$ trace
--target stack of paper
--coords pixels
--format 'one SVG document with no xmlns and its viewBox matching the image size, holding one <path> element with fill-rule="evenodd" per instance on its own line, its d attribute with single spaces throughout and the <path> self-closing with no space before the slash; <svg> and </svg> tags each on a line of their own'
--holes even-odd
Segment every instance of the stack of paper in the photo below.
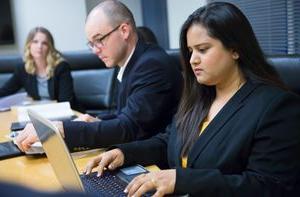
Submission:
<svg viewBox="0 0 300 197">
<path fill-rule="evenodd" d="M 27 98 L 27 93 L 23 92 L 24 93 L 18 93 L 4 97 L 3 96 L 0 100 L 0 111 L 2 111 L 11 110 L 9 109 L 13 106 L 19 105 L 23 105 L 25 101 L 26 103 L 28 96 Z"/>
<path fill-rule="evenodd" d="M 30 120 L 27 113 L 27 110 L 30 109 L 39 113 L 43 115 L 45 118 L 50 119 L 59 119 L 68 118 L 74 115 L 74 113 L 71 108 L 69 102 L 62 102 L 60 103 L 52 103 L 35 105 L 25 106 L 21 106 L 16 108 L 17 113 L 18 117 L 18 121 L 21 122 L 29 121 Z"/>
</svg>

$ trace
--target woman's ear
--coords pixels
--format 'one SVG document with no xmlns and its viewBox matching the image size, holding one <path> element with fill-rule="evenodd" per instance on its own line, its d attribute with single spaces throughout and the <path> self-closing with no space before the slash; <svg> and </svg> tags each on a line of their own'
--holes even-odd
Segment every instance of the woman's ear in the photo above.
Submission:
<svg viewBox="0 0 300 197">
<path fill-rule="evenodd" d="M 232 52 L 232 58 L 235 60 L 239 59 L 239 55 L 234 49 Z"/>
</svg>

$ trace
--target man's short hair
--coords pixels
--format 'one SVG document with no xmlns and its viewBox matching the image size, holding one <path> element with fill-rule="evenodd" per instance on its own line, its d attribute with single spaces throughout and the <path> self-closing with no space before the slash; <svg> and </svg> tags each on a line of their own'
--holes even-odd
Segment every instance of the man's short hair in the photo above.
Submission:
<svg viewBox="0 0 300 197">
<path fill-rule="evenodd" d="M 104 0 L 97 5 L 96 8 L 101 8 L 107 17 L 109 21 L 112 26 L 116 26 L 119 25 L 124 22 L 128 22 L 132 26 L 134 30 L 136 30 L 136 26 L 134 18 L 132 13 L 128 8 L 128 7 L 121 2 L 117 0 Z"/>
</svg>

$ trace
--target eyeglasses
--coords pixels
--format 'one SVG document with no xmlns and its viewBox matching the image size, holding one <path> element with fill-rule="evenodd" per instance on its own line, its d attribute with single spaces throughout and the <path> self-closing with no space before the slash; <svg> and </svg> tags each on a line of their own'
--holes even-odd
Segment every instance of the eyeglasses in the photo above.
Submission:
<svg viewBox="0 0 300 197">
<path fill-rule="evenodd" d="M 104 46 L 104 43 L 103 42 L 105 38 L 106 38 L 120 27 L 120 25 L 119 25 L 113 29 L 109 32 L 103 36 L 99 38 L 98 38 L 91 42 L 90 40 L 87 44 L 87 45 L 90 49 L 94 49 L 94 47 L 100 48 Z"/>
</svg>

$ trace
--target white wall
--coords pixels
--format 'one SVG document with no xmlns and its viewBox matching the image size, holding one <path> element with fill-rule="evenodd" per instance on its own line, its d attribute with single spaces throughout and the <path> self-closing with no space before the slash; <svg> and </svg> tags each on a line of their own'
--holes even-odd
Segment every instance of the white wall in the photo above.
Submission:
<svg viewBox="0 0 300 197">
<path fill-rule="evenodd" d="M 13 18 L 15 25 L 14 29 L 15 33 L 15 38 L 16 44 L 14 45 L 0 47 L 0 54 L 13 53 L 23 53 L 23 49 L 28 32 L 35 26 L 43 26 L 50 30 L 54 38 L 56 44 L 56 48 L 62 51 L 66 51 L 87 49 L 84 31 L 84 25 L 86 14 L 85 0 L 12 0 Z"/>
<path fill-rule="evenodd" d="M 44 26 L 50 30 L 54 37 L 56 43 L 56 47 L 61 51 L 83 50 L 87 49 L 84 28 L 85 19 L 88 11 L 97 4 L 100 0 L 12 0 L 12 8 L 16 43 L 13 45 L 4 45 L 0 46 L 0 55 L 16 53 L 23 53 L 23 49 L 26 37 L 30 29 L 38 25 Z M 185 20 L 193 11 L 206 3 L 206 0 L 189 0 L 188 2 L 180 0 L 167 0 L 168 12 L 168 21 L 170 48 L 179 48 L 179 35 L 181 26 Z M 138 26 L 143 25 L 143 22 L 141 6 L 141 0 L 120 0 L 130 8 L 134 15 L 134 17 Z"/>
<path fill-rule="evenodd" d="M 123 3 L 131 10 L 134 16 L 135 21 L 137 26 L 142 26 L 143 24 L 142 9 L 141 5 L 141 1 L 139 0 L 119 0 Z"/>
<path fill-rule="evenodd" d="M 190 0 L 186 1 L 180 0 L 167 0 L 168 14 L 169 38 L 170 48 L 179 48 L 179 39 L 180 29 L 182 25 L 186 19 L 193 11 L 206 4 L 207 0 Z"/>
<path fill-rule="evenodd" d="M 142 13 L 141 2 L 140 0 L 119 0 L 123 3 L 131 10 L 134 16 L 135 21 L 137 26 L 141 26 L 143 23 Z M 101 0 L 86 0 L 86 2 L 87 12 L 89 13 L 91 9 L 97 5 Z"/>
</svg>

